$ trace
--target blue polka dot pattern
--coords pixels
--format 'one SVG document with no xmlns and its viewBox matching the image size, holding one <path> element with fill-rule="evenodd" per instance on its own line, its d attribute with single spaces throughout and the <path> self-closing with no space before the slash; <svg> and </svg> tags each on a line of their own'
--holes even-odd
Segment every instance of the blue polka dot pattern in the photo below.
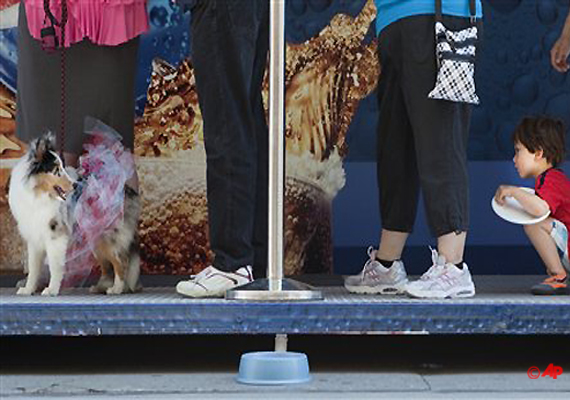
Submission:
<svg viewBox="0 0 570 400">
<path fill-rule="evenodd" d="M 510 140 L 512 129 L 523 116 L 531 114 L 547 114 L 565 120 L 570 132 L 570 80 L 567 74 L 557 73 L 550 65 L 550 50 L 560 34 L 569 6 L 567 0 L 483 0 L 484 16 L 483 40 L 479 49 L 476 76 L 477 89 L 482 104 L 474 109 L 469 147 L 469 159 L 474 160 L 509 160 L 514 152 Z M 140 68 L 137 79 L 137 109 L 140 114 L 144 106 L 149 79 L 152 59 L 158 57 L 176 65 L 191 54 L 189 31 L 190 15 L 168 0 L 149 0 L 149 16 L 152 30 L 142 37 L 139 58 Z M 301 43 L 318 34 L 337 13 L 345 13 L 355 17 L 360 11 L 367 0 L 287 0 L 286 5 L 286 37 L 289 43 Z M 347 161 L 373 161 L 375 157 L 375 130 L 378 109 L 375 92 L 360 102 L 358 113 L 354 116 L 346 139 L 349 149 Z M 3 30 L 0 36 L 6 44 L 0 51 L 0 58 L 5 66 L 1 80 L 11 88 L 15 83 L 15 59 L 14 55 L 15 37 L 13 30 Z M 374 30 L 370 28 L 369 39 Z"/>
<path fill-rule="evenodd" d="M 557 73 L 550 65 L 550 50 L 559 36 L 568 11 L 568 2 L 552 0 L 483 0 L 484 16 L 483 37 L 478 54 L 476 77 L 477 90 L 482 104 L 474 108 L 468 152 L 470 160 L 510 160 L 514 154 L 511 138 L 514 127 L 523 116 L 531 114 L 546 114 L 564 120 L 570 133 L 570 80 L 567 74 Z M 375 157 L 375 147 L 370 145 L 375 139 L 375 128 L 377 113 L 376 99 L 374 94 L 361 102 L 359 110 L 353 121 L 347 140 L 350 150 L 347 161 L 373 161 Z M 570 134 L 566 142 L 570 143 Z"/>
</svg>

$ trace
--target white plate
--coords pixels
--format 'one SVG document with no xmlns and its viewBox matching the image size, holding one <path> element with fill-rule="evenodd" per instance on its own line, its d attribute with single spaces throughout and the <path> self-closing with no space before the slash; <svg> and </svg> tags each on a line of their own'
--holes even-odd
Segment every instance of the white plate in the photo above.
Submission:
<svg viewBox="0 0 570 400">
<path fill-rule="evenodd" d="M 512 223 L 524 225 L 536 224 L 546 219 L 550 215 L 550 211 L 540 217 L 536 217 L 526 212 L 518 201 L 512 197 L 506 197 L 504 205 L 499 205 L 496 201 L 494 195 L 491 202 L 491 204 L 493 209 L 496 214 L 505 220 Z M 533 194 L 535 193 L 534 189 L 525 187 L 521 187 L 521 189 Z"/>
</svg>

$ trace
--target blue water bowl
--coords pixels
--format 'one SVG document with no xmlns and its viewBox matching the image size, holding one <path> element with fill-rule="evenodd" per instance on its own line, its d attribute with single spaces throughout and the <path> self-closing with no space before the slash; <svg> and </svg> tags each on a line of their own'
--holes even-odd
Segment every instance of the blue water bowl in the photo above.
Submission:
<svg viewBox="0 0 570 400">
<path fill-rule="evenodd" d="M 245 384 L 260 385 L 277 385 L 300 384 L 305 383 L 310 381 L 308 360 L 305 354 L 293 352 L 254 352 L 243 354 L 241 357 L 237 382 Z"/>
</svg>

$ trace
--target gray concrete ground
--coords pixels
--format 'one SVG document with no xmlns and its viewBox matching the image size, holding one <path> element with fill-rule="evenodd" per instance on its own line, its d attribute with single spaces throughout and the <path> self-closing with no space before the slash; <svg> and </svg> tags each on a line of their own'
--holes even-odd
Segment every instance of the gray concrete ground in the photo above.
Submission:
<svg viewBox="0 0 570 400">
<path fill-rule="evenodd" d="M 570 337 L 558 336 L 443 336 L 433 337 L 385 336 L 310 336 L 290 337 L 289 349 L 307 353 L 311 365 L 312 381 L 304 385 L 281 386 L 251 386 L 235 382 L 240 354 L 248 351 L 269 349 L 274 339 L 268 336 L 220 336 L 214 337 L 186 336 L 166 337 L 64 338 L 1 338 L 0 399 L 67 399 L 72 398 L 93 400 L 114 399 L 126 400 L 223 399 L 279 400 L 284 399 L 306 400 L 319 399 L 486 399 L 570 399 L 570 358 L 567 344 Z M 528 367 L 537 366 L 542 373 L 550 362 L 565 369 L 556 379 L 550 377 L 528 378 Z"/>
<path fill-rule="evenodd" d="M 246 352 L 272 350 L 274 342 L 274 336 L 207 336 L 191 335 L 187 336 L 52 337 L 0 337 L 0 400 L 46 399 L 129 400 L 219 399 L 244 400 L 382 399 L 407 400 L 522 399 L 543 400 L 570 399 L 570 336 L 553 336 L 459 335 L 455 336 L 343 335 L 289 335 L 289 349 L 306 353 L 309 358 L 313 380 L 308 384 L 292 386 L 249 386 L 235 382 L 240 355 Z M 526 373 L 530 366 L 537 366 L 542 372 L 551 363 L 564 367 L 564 372 L 555 380 L 550 377 L 530 379 Z M 512 293 L 522 293 L 522 286 Z"/>
<path fill-rule="evenodd" d="M 91 400 L 108 399 L 205 399 L 379 399 L 547 399 L 570 399 L 570 373 L 560 376 L 555 381 L 551 378 L 529 379 L 524 372 L 492 373 L 471 373 L 423 375 L 412 373 L 362 373 L 350 371 L 346 372 L 314 372 L 312 382 L 303 385 L 283 386 L 252 386 L 235 383 L 235 373 L 223 372 L 208 373 L 106 374 L 84 375 L 28 375 L 2 375 L 1 399 L 86 398 Z"/>
</svg>

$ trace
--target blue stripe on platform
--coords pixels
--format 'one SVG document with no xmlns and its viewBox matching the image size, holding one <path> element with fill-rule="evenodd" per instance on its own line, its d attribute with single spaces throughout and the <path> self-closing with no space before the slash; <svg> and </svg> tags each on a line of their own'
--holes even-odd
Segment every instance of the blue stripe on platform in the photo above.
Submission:
<svg viewBox="0 0 570 400">
<path fill-rule="evenodd" d="M 56 298 L 28 297 L 14 296 L 14 289 L 0 289 L 1 300 L 0 335 L 59 335 L 74 336 L 97 335 L 198 334 L 274 334 L 278 333 L 297 334 L 570 334 L 570 296 L 550 297 L 533 297 L 526 294 L 510 293 L 504 294 L 484 293 L 471 299 L 432 301 L 393 297 L 350 295 L 340 287 L 323 288 L 326 300 L 318 302 L 281 303 L 239 302 L 216 299 L 192 300 L 179 297 L 169 288 L 149 288 L 140 294 L 116 297 L 88 295 L 84 289 L 71 290 Z"/>
</svg>

